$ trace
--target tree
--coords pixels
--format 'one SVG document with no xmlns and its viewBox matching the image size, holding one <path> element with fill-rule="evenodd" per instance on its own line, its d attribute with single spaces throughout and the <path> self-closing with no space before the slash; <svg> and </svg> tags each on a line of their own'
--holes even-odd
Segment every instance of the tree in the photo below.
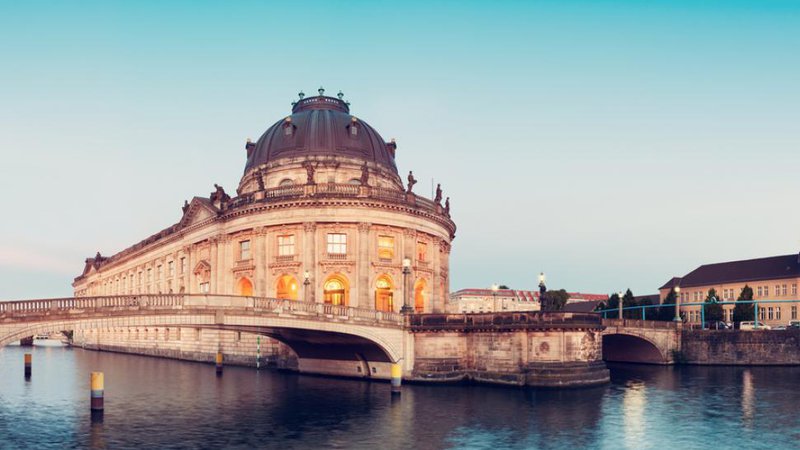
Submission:
<svg viewBox="0 0 800 450">
<path fill-rule="evenodd" d="M 569 294 L 563 289 L 559 290 L 550 290 L 546 291 L 541 301 L 542 309 L 546 311 L 561 311 L 569 298 Z"/>
<path fill-rule="evenodd" d="M 506 290 L 511 289 L 506 285 L 502 284 L 500 285 L 499 285 L 498 289 L 501 289 Z"/>
<path fill-rule="evenodd" d="M 722 305 L 719 304 L 717 294 L 714 288 L 710 288 L 708 292 L 706 299 L 705 298 L 704 313 L 705 321 L 712 321 L 710 322 L 723 321 L 724 319 L 724 311 Z"/>
<path fill-rule="evenodd" d="M 675 309 L 674 305 L 677 299 L 677 295 L 673 287 L 664 299 L 661 305 L 665 305 L 669 304 L 671 306 L 660 306 L 655 314 L 656 320 L 661 321 L 672 321 L 675 316 Z"/>
<path fill-rule="evenodd" d="M 631 290 L 628 288 L 622 298 L 622 302 L 623 308 L 639 306 L 639 302 L 635 299 L 633 294 Z M 623 317 L 633 319 L 641 319 L 641 311 L 635 309 L 623 311 Z"/>
<path fill-rule="evenodd" d="M 736 302 L 733 313 L 733 322 L 753 321 L 755 316 L 754 311 L 754 303 L 740 303 L 746 301 L 752 301 L 753 297 L 753 290 L 746 284 Z"/>
</svg>

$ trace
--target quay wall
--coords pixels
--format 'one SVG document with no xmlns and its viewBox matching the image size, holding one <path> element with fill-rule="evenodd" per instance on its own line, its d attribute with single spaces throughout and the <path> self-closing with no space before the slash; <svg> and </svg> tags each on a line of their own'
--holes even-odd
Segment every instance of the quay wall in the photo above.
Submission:
<svg viewBox="0 0 800 450">
<path fill-rule="evenodd" d="M 170 327 L 140 327 L 138 328 L 120 328 L 76 330 L 73 337 L 73 345 L 88 349 L 168 358 L 209 363 L 214 363 L 217 351 L 222 351 L 224 358 L 224 364 L 255 367 L 258 343 L 256 334 L 244 332 L 196 328 Z M 298 365 L 297 358 L 291 349 L 277 340 L 261 335 L 261 367 L 296 370 Z"/>
<path fill-rule="evenodd" d="M 707 365 L 800 365 L 800 330 L 761 330 L 751 331 L 729 330 L 684 330 L 681 334 L 681 362 L 686 364 Z"/>
</svg>

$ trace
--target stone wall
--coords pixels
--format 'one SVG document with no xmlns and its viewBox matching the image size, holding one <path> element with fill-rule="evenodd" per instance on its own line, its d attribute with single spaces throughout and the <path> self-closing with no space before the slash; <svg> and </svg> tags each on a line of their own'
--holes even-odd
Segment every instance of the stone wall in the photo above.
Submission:
<svg viewBox="0 0 800 450">
<path fill-rule="evenodd" d="M 683 363 L 705 365 L 800 365 L 800 330 L 768 330 L 750 331 L 728 330 L 683 330 L 682 335 L 681 358 Z"/>
<path fill-rule="evenodd" d="M 115 328 L 74 331 L 73 344 L 88 349 L 163 357 L 194 361 L 214 363 L 217 351 L 222 351 L 225 365 L 256 366 L 257 346 L 257 335 L 251 333 L 232 331 L 192 328 L 162 327 L 139 327 L 137 328 Z M 269 337 L 261 336 L 260 362 L 262 367 L 297 370 L 298 365 L 295 353 L 285 345 Z"/>
</svg>

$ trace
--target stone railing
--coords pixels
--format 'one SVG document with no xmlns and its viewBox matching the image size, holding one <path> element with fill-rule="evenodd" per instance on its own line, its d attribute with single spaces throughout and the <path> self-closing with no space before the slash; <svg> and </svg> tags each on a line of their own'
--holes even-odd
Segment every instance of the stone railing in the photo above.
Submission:
<svg viewBox="0 0 800 450">
<path fill-rule="evenodd" d="M 602 319 L 603 325 L 607 327 L 622 327 L 635 328 L 658 329 L 667 329 L 676 330 L 681 326 L 680 322 L 668 321 L 643 320 L 629 319 Z"/>
<path fill-rule="evenodd" d="M 544 329 L 563 328 L 574 329 L 578 328 L 597 329 L 602 328 L 601 317 L 597 314 L 590 313 L 544 312 L 527 312 L 488 313 L 472 314 L 423 314 L 410 316 L 409 323 L 411 331 L 495 331 L 519 329 Z"/>
<path fill-rule="evenodd" d="M 93 314 L 108 312 L 118 316 L 126 311 L 157 310 L 223 309 L 238 310 L 248 310 L 256 314 L 272 314 L 312 316 L 321 321 L 336 319 L 370 321 L 385 325 L 402 326 L 405 318 L 399 313 L 389 312 L 335 305 L 274 298 L 212 295 L 160 294 L 158 295 L 130 295 L 44 299 L 0 302 L 0 320 L 47 320 L 47 316 L 67 314 L 74 317 L 90 310 Z"/>
</svg>

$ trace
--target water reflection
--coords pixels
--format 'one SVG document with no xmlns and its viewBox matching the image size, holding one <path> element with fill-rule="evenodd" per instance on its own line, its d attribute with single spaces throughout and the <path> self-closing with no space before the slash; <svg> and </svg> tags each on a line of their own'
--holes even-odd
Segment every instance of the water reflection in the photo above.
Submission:
<svg viewBox="0 0 800 450">
<path fill-rule="evenodd" d="M 742 422 L 745 427 L 752 430 L 753 425 L 753 421 L 755 414 L 755 390 L 753 384 L 753 377 L 751 372 L 749 369 L 745 369 L 742 374 L 742 393 L 741 397 L 742 417 Z"/>
<path fill-rule="evenodd" d="M 637 380 L 630 380 L 625 385 L 622 404 L 624 419 L 624 433 L 625 443 L 627 448 L 638 449 L 643 447 L 645 443 L 645 427 L 644 423 L 646 398 L 646 388 L 644 382 Z"/>
</svg>

